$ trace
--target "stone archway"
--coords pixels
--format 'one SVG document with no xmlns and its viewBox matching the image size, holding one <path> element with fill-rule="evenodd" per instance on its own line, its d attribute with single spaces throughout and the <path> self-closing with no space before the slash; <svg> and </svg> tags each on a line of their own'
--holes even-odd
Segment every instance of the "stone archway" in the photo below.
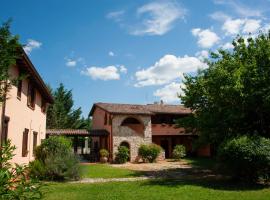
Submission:
<svg viewBox="0 0 270 200">
<path fill-rule="evenodd" d="M 143 134 L 145 129 L 144 125 L 141 121 L 134 117 L 128 117 L 126 118 L 122 121 L 121 126 L 124 126 L 129 128 L 136 132 L 136 133 Z"/>
<path fill-rule="evenodd" d="M 129 150 L 129 157 L 128 161 L 130 161 L 131 157 L 131 153 L 130 144 L 126 141 L 122 141 L 120 144 L 120 146 L 124 146 L 128 148 Z"/>
</svg>

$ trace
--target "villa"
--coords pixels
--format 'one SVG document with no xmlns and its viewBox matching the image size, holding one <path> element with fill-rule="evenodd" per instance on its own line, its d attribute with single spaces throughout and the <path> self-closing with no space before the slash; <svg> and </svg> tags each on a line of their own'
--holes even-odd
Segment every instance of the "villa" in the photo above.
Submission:
<svg viewBox="0 0 270 200">
<path fill-rule="evenodd" d="M 138 149 L 141 144 L 146 144 L 155 143 L 161 146 L 165 152 L 165 158 L 171 158 L 174 146 L 178 144 L 183 144 L 186 148 L 188 154 L 192 153 L 192 142 L 199 136 L 195 133 L 187 132 L 184 128 L 175 126 L 175 120 L 187 116 L 191 114 L 191 110 L 180 105 L 167 105 L 162 102 L 159 103 L 143 105 L 125 104 L 103 103 L 95 103 L 90 112 L 90 116 L 92 116 L 92 129 L 89 134 L 92 138 L 91 148 L 90 146 L 92 156 L 98 156 L 98 151 L 103 148 L 108 150 L 110 154 L 110 158 L 111 162 L 115 158 L 115 154 L 119 146 L 124 145 L 130 149 L 130 161 L 135 161 L 138 156 Z M 210 156 L 210 147 L 207 146 L 196 151 L 197 155 L 204 156 Z"/>
<path fill-rule="evenodd" d="M 18 84 L 12 86 L 8 92 L 6 97 L 6 101 L 0 105 L 0 109 L 1 113 L 0 117 L 2 124 L 1 135 L 1 141 L 3 142 L 10 138 L 12 145 L 16 145 L 15 155 L 12 162 L 22 164 L 22 163 L 26 164 L 30 161 L 34 159 L 33 152 L 34 148 L 41 143 L 41 140 L 45 138 L 46 130 L 46 111 L 48 104 L 53 103 L 53 99 L 46 85 L 42 79 L 26 54 L 22 49 L 22 56 L 17 60 L 16 64 L 10 68 L 10 75 L 15 78 L 18 77 L 22 74 L 26 75 L 26 78 L 18 81 Z"/>
</svg>

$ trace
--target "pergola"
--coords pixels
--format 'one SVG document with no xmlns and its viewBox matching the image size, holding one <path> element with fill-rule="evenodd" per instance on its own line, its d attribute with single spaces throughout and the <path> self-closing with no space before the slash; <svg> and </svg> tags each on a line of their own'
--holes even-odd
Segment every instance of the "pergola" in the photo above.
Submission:
<svg viewBox="0 0 270 200">
<path fill-rule="evenodd" d="M 83 155 L 84 154 L 90 154 L 89 141 L 90 136 L 89 132 L 85 129 L 47 129 L 46 132 L 46 137 L 55 136 L 65 136 L 71 138 L 73 144 L 74 153 Z"/>
</svg>

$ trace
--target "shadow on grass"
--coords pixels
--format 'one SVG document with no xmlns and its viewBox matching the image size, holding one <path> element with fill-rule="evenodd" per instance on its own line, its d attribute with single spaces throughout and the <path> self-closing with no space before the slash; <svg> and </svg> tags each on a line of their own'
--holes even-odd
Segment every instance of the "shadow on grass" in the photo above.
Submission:
<svg viewBox="0 0 270 200">
<path fill-rule="evenodd" d="M 162 180 L 152 180 L 147 182 L 141 183 L 144 185 L 157 185 L 171 187 L 187 186 L 188 185 L 193 186 L 197 186 L 205 188 L 217 190 L 236 191 L 243 191 L 260 190 L 268 187 L 263 185 L 249 184 L 241 182 L 235 182 L 231 180 L 178 180 L 168 179 L 164 179 Z"/>
</svg>

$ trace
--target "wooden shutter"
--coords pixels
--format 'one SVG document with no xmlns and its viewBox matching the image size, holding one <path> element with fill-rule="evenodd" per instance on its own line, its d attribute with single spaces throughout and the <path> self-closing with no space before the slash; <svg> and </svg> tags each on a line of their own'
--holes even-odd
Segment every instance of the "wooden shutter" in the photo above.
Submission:
<svg viewBox="0 0 270 200">
<path fill-rule="evenodd" d="M 38 133 L 34 131 L 33 134 L 33 152 L 34 154 L 34 150 L 37 145 L 37 137 Z"/>
<path fill-rule="evenodd" d="M 22 149 L 22 157 L 26 157 L 28 153 L 28 137 L 29 129 L 25 129 L 23 133 Z"/>
<path fill-rule="evenodd" d="M 22 80 L 20 80 L 18 81 L 17 90 L 17 96 L 20 100 L 21 99 L 22 85 Z"/>
</svg>

